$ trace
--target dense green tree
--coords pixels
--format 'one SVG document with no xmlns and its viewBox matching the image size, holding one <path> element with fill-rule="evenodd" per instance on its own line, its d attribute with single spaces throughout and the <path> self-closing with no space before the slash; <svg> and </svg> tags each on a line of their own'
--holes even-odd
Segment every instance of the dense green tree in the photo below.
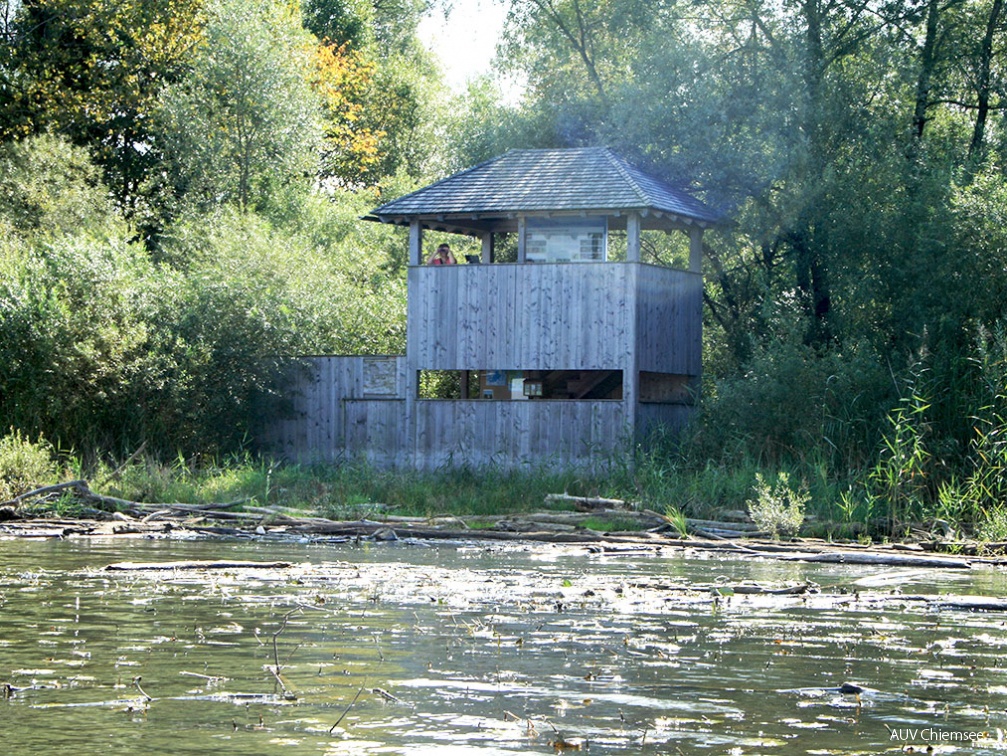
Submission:
<svg viewBox="0 0 1007 756">
<path fill-rule="evenodd" d="M 614 1 L 590 5 L 573 0 L 519 0 L 513 3 L 508 32 L 509 63 L 528 72 L 530 108 L 552 122 L 552 144 L 608 143 L 670 177 L 687 177 L 712 203 L 728 210 L 740 223 L 727 245 L 711 239 L 708 258 L 714 285 L 708 295 L 709 310 L 742 358 L 766 292 L 795 288 L 809 321 L 808 342 L 823 344 L 858 335 L 850 330 L 871 298 L 880 311 L 913 289 L 933 290 L 936 277 L 947 273 L 948 262 L 910 258 L 949 229 L 953 166 L 986 142 L 991 101 L 996 104 L 1000 6 L 990 0 L 898 3 L 837 0 L 796 0 L 782 4 L 745 0 L 706 3 Z M 921 333 L 916 311 L 888 319 L 885 339 Z M 861 279 L 872 287 L 871 297 L 857 294 Z M 911 273 L 914 279 L 899 283 L 895 270 Z M 885 293 L 873 285 L 880 276 L 889 288 Z M 857 225 L 881 233 L 873 241 Z M 857 207 L 856 221 L 849 222 L 849 207 Z"/>
<path fill-rule="evenodd" d="M 301 28 L 300 19 L 286 7 L 271 0 L 222 0 L 211 5 L 205 45 L 198 50 L 190 76 L 164 91 L 157 144 L 167 157 L 173 197 L 203 209 L 230 202 L 243 209 L 263 207 L 280 200 L 290 189 L 306 186 L 315 173 L 320 143 L 320 101 L 309 85 L 311 54 L 316 42 Z"/>
<path fill-rule="evenodd" d="M 321 40 L 334 43 L 338 46 L 345 45 L 354 50 L 364 50 L 375 43 L 375 7 L 371 0 L 302 0 L 302 9 L 305 27 Z"/>
<path fill-rule="evenodd" d="M 436 0 L 302 0 L 305 24 L 319 39 L 333 43 L 340 52 L 340 58 L 362 75 L 355 76 L 341 97 L 343 101 L 351 100 L 357 112 L 352 119 L 336 118 L 332 131 L 370 136 L 373 142 L 366 155 L 355 149 L 327 152 L 324 174 L 347 184 L 377 184 L 381 178 L 401 171 L 415 178 L 429 174 L 438 157 L 435 153 L 439 142 L 436 105 L 441 99 L 438 73 L 429 54 L 418 42 L 416 34 L 422 15 L 434 6 Z M 357 147 L 367 140 L 358 138 Z"/>
<path fill-rule="evenodd" d="M 574 0 L 514 0 L 507 30 L 507 65 L 527 73 L 527 100 L 510 113 L 524 124 L 535 124 L 536 142 L 549 145 L 610 144 L 642 165 L 686 184 L 735 220 L 733 228 L 706 236 L 709 402 L 707 417 L 728 418 L 752 453 L 786 457 L 817 433 L 830 438 L 829 449 L 843 448 L 841 465 L 858 466 L 890 426 L 883 418 L 908 385 L 927 396 L 925 426 L 944 454 L 928 457 L 952 465 L 969 447 L 973 432 L 967 420 L 979 407 L 973 368 L 977 328 L 993 328 L 1004 315 L 1001 234 L 994 229 L 1005 178 L 993 166 L 1004 159 L 1003 83 L 1004 8 L 999 0 L 787 0 L 719 0 L 708 3 L 620 0 L 589 4 Z M 495 102 L 471 109 L 484 125 L 470 123 L 454 135 L 456 143 L 479 150 L 506 137 Z M 816 405 L 802 410 L 771 395 L 787 384 L 803 385 L 800 395 Z M 936 495 L 940 476 L 930 469 L 929 495 Z"/>
<path fill-rule="evenodd" d="M 18 138 L 30 134 L 50 131 L 62 134 L 80 146 L 86 146 L 104 170 L 105 179 L 121 206 L 134 211 L 140 198 L 140 186 L 157 164 L 157 153 L 151 150 L 150 123 L 164 86 L 182 79 L 188 72 L 194 48 L 201 42 L 204 20 L 204 0 L 25 0 L 3 5 L 2 31 L 6 42 L 0 62 L 0 139 Z"/>
<path fill-rule="evenodd" d="M 62 236 L 88 229 L 93 233 L 110 222 L 118 223 L 106 186 L 102 183 L 101 171 L 90 159 L 88 153 L 53 135 L 42 135 L 22 141 L 0 144 L 0 227 L 18 235 Z"/>
<path fill-rule="evenodd" d="M 389 227 L 359 223 L 359 216 L 373 205 L 374 195 L 314 196 L 300 205 L 300 212 L 280 228 L 254 213 L 223 206 L 206 215 L 191 214 L 166 229 L 156 263 L 120 216 L 86 153 L 53 136 L 40 136 L 0 147 L 0 424 L 45 437 L 82 453 L 125 452 L 147 441 L 149 449 L 164 454 L 233 451 L 256 437 L 258 420 L 275 414 L 276 388 L 294 355 L 309 353 L 400 353 L 404 347 L 405 282 L 384 272 L 400 241 Z"/>
</svg>

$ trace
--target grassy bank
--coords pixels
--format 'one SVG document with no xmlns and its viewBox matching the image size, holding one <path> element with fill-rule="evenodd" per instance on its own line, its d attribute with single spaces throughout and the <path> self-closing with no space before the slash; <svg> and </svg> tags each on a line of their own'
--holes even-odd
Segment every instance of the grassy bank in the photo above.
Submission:
<svg viewBox="0 0 1007 756">
<path fill-rule="evenodd" d="M 333 519 L 351 519 L 392 514 L 408 516 L 492 516 L 570 507 L 569 503 L 546 502 L 549 493 L 621 499 L 668 516 L 675 523 L 688 516 L 705 519 L 735 518 L 748 511 L 763 529 L 785 536 L 799 533 L 833 539 L 880 540 L 915 535 L 934 524 L 925 518 L 899 520 L 895 525 L 877 501 L 868 506 L 819 470 L 768 470 L 744 459 L 729 468 L 709 463 L 699 466 L 667 454 L 640 455 L 633 465 L 612 463 L 605 471 L 594 474 L 542 470 L 448 469 L 430 472 L 376 470 L 362 465 L 290 465 L 248 455 L 215 460 L 178 458 L 168 463 L 140 453 L 124 462 L 104 461 L 86 464 L 73 455 L 57 455 L 44 441 L 30 442 L 15 434 L 0 440 L 0 492 L 7 501 L 30 489 L 68 480 L 86 479 L 94 492 L 128 501 L 285 507 Z M 17 502 L 22 515 L 88 516 L 95 513 L 67 494 Z M 587 525 L 597 530 L 621 530 L 606 517 Z M 954 527 L 983 536 L 983 529 L 970 522 L 956 522 Z"/>
<path fill-rule="evenodd" d="M 940 531 L 987 540 L 1003 540 L 1007 518 L 1000 509 L 973 511 L 964 499 L 952 499 L 930 506 L 887 498 L 870 473 L 836 480 L 823 464 L 769 468 L 743 456 L 729 466 L 710 462 L 700 464 L 666 450 L 638 456 L 633 465 L 613 461 L 604 471 L 593 475 L 572 472 L 447 469 L 431 473 L 374 470 L 360 465 L 289 465 L 247 454 L 219 459 L 175 459 L 167 462 L 140 453 L 122 463 L 110 459 L 86 464 L 73 454 L 59 454 L 44 440 L 31 441 L 16 433 L 0 438 L 0 500 L 11 500 L 24 491 L 63 481 L 85 478 L 96 493 L 136 502 L 206 504 L 243 502 L 238 505 L 283 507 L 333 519 L 352 519 L 393 514 L 403 516 L 502 516 L 565 506 L 545 501 L 549 494 L 621 499 L 668 516 L 673 522 L 685 517 L 716 520 L 749 512 L 762 528 L 784 535 L 798 532 L 827 538 L 894 539 Z M 23 516 L 52 514 L 77 516 L 89 514 L 70 495 L 42 500 L 33 498 L 17 505 Z M 603 518 L 590 526 L 601 530 L 619 528 Z"/>
</svg>

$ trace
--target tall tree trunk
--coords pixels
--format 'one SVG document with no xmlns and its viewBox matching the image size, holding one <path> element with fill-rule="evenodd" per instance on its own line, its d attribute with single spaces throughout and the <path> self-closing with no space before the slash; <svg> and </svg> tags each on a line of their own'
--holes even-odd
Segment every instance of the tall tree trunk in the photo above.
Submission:
<svg viewBox="0 0 1007 756">
<path fill-rule="evenodd" d="M 805 24 L 805 43 L 803 72 L 806 111 L 804 121 L 809 157 L 809 170 L 807 178 L 809 195 L 807 204 L 788 236 L 795 253 L 797 287 L 805 296 L 809 313 L 814 319 L 814 326 L 808 340 L 820 341 L 828 338 L 827 320 L 830 312 L 831 302 L 826 271 L 827 266 L 822 256 L 822 240 L 816 232 L 816 220 L 822 208 L 817 196 L 824 179 L 826 158 L 824 100 L 824 75 L 826 64 L 824 49 L 822 8 L 819 0 L 803 0 L 801 8 Z"/>
<path fill-rule="evenodd" d="M 976 86 L 978 98 L 977 114 L 968 153 L 969 161 L 974 163 L 982 156 L 985 131 L 990 105 L 990 84 L 993 53 L 993 43 L 996 30 L 999 25 L 1003 11 L 1003 0 L 994 0 L 987 22 L 985 34 L 980 48 L 979 67 Z"/>
<path fill-rule="evenodd" d="M 916 88 L 915 103 L 912 125 L 912 135 L 915 144 L 922 140 L 927 119 L 927 113 L 930 103 L 931 83 L 937 60 L 937 47 L 940 11 L 939 0 L 929 0 L 927 8 L 925 37 L 921 55 L 920 70 Z"/>
</svg>

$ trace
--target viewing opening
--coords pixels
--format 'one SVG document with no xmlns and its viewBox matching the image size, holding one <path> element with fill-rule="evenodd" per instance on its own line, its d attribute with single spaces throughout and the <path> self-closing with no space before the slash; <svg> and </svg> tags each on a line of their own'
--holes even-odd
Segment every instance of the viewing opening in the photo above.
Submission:
<svg viewBox="0 0 1007 756">
<path fill-rule="evenodd" d="M 559 370 L 553 371 L 513 370 L 418 371 L 418 399 L 476 399 L 506 401 L 541 400 L 621 400 L 623 396 L 623 373 L 618 370 Z"/>
<path fill-rule="evenodd" d="M 641 371 L 639 384 L 640 402 L 689 405 L 694 404 L 695 391 L 694 384 L 695 379 L 691 376 Z"/>
</svg>

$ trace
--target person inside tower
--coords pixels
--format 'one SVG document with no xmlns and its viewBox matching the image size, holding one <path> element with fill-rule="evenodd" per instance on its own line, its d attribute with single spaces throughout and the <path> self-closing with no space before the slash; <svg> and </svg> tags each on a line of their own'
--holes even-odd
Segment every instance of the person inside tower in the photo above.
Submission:
<svg viewBox="0 0 1007 756">
<path fill-rule="evenodd" d="M 448 243 L 441 243 L 430 257 L 426 263 L 430 265 L 450 265 L 457 264 L 450 247 Z"/>
</svg>

